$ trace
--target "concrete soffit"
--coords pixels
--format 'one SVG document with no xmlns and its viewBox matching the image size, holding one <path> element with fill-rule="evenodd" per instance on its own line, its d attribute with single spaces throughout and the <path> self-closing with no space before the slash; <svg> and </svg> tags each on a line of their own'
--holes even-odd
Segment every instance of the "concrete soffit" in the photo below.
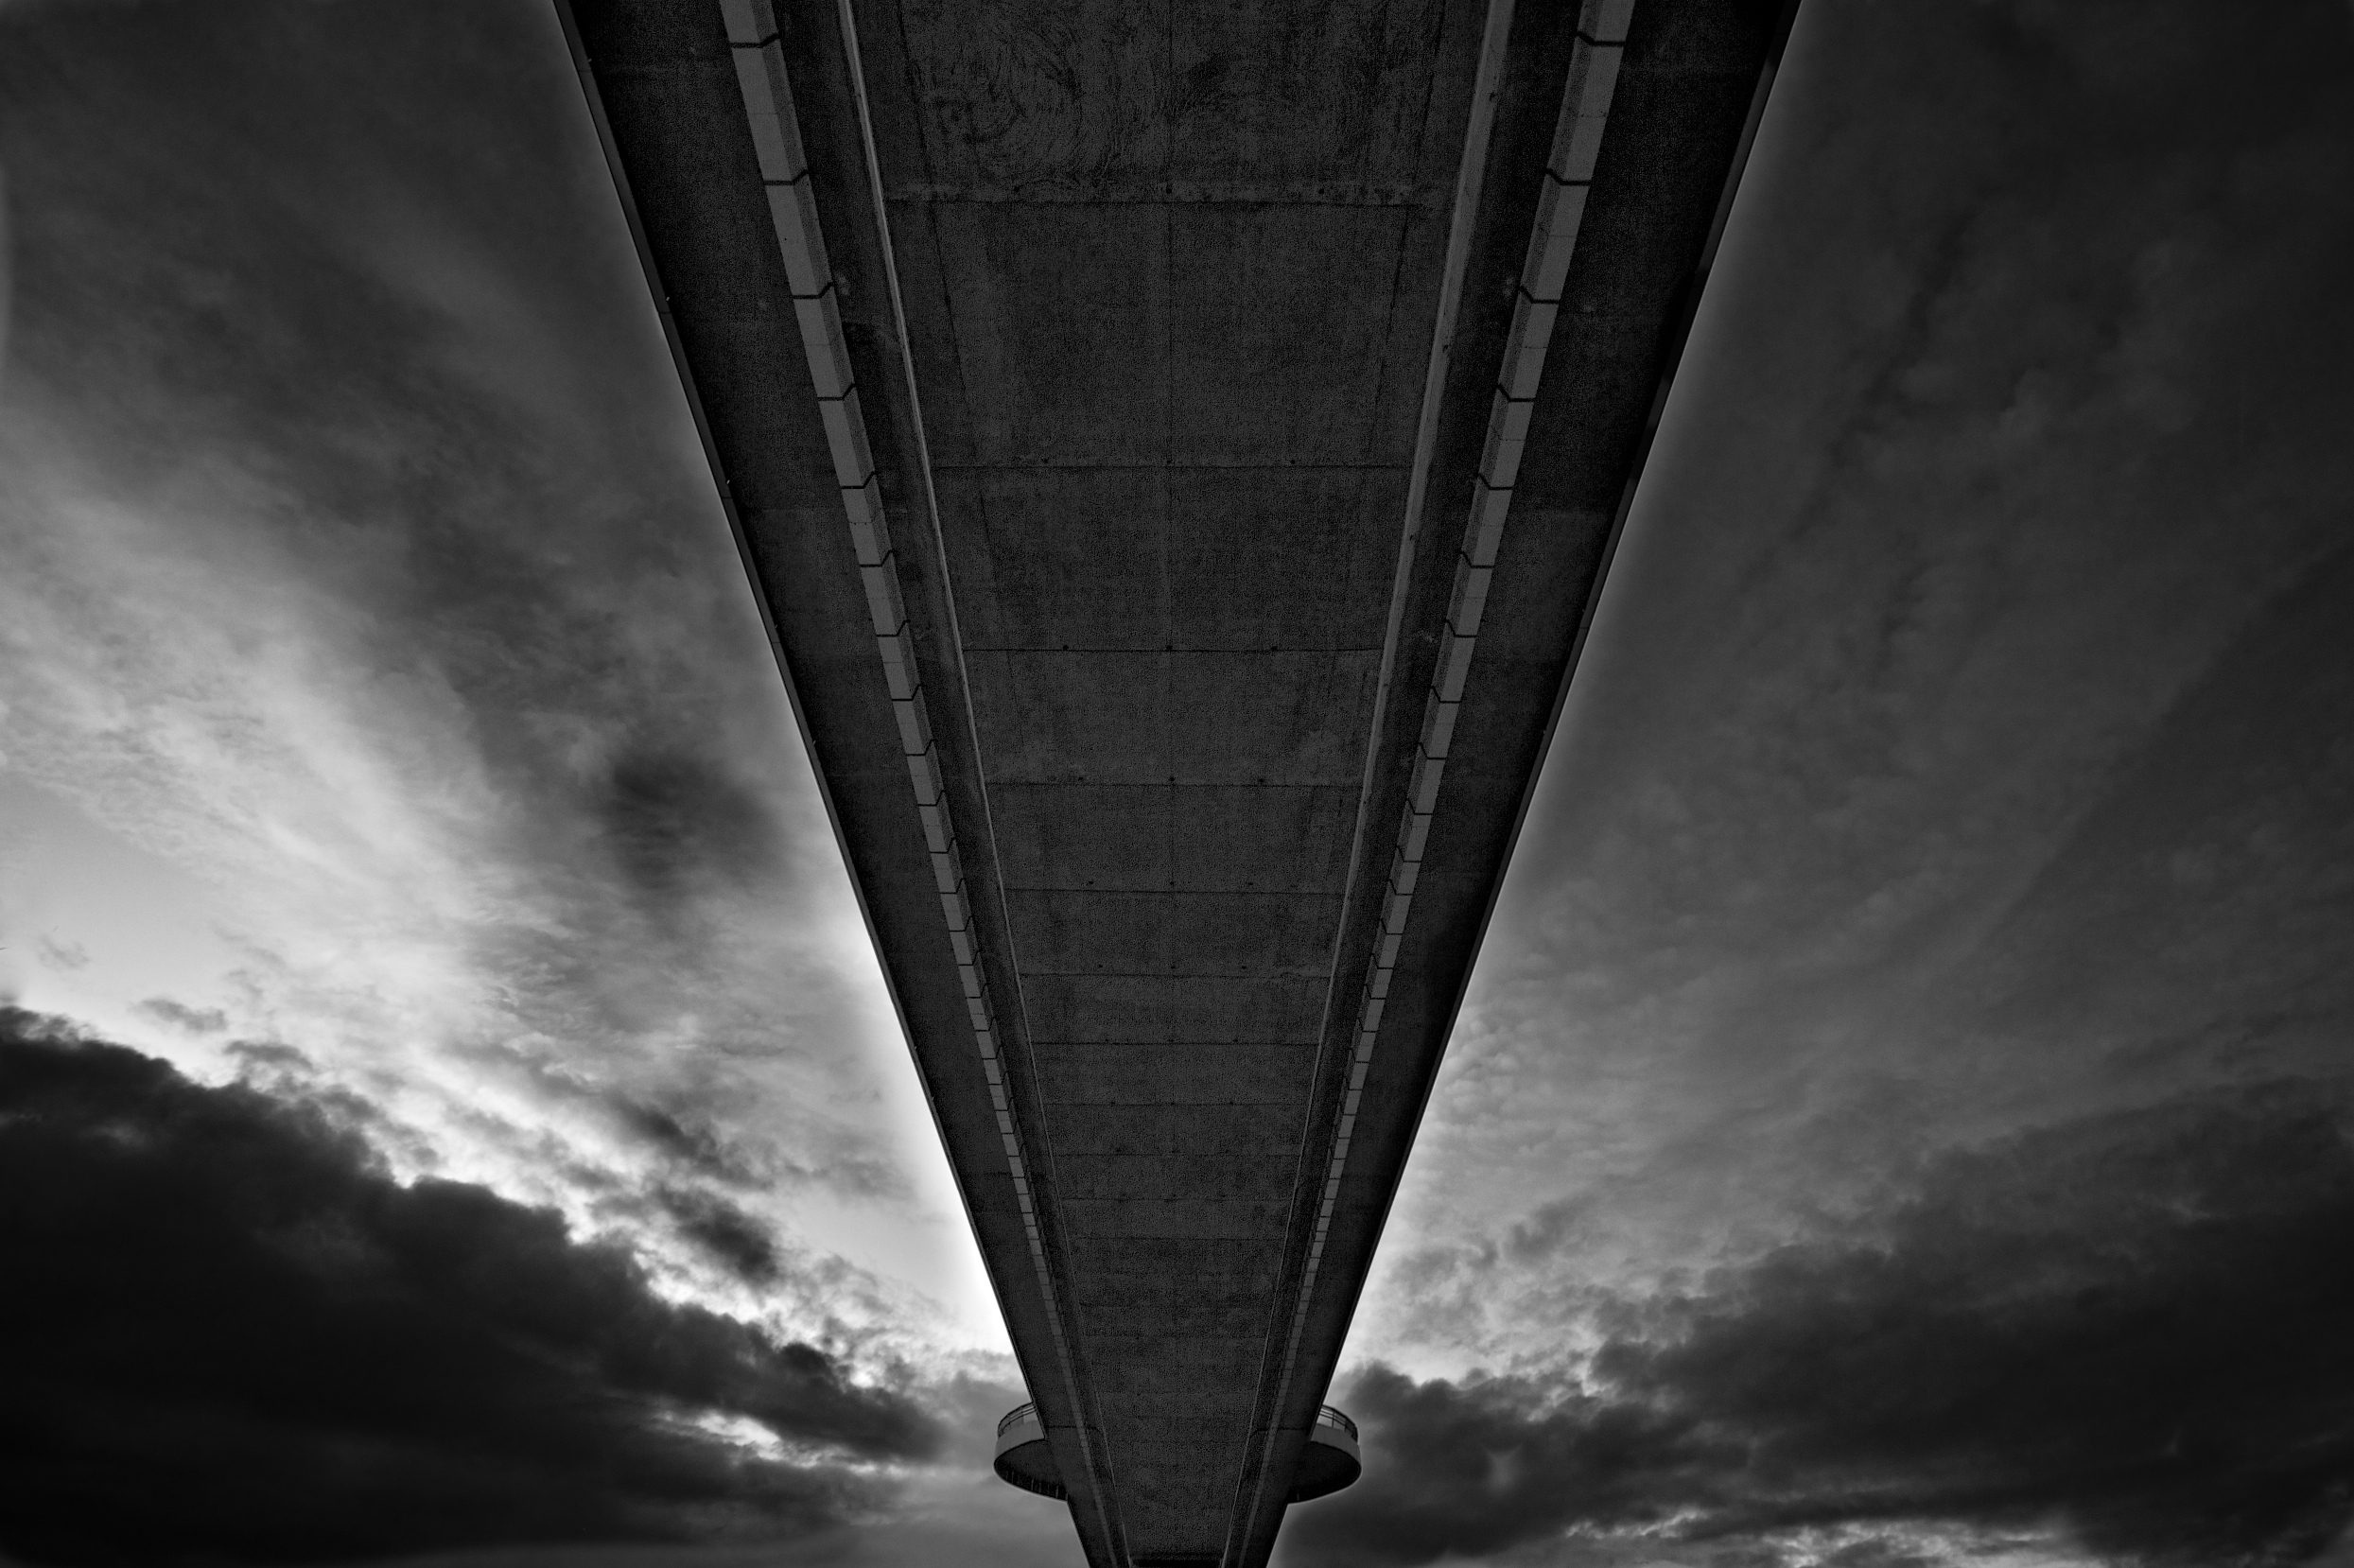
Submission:
<svg viewBox="0 0 2354 1568">
<path fill-rule="evenodd" d="M 1086 1388 L 1073 1358 L 1070 1315 L 1044 1236 L 1035 1160 L 1007 1079 L 1003 1031 L 979 951 L 977 924 L 937 746 L 932 705 L 919 675 L 898 556 L 840 314 L 841 290 L 830 266 L 772 0 L 720 0 L 779 253 L 782 258 L 862 582 L 878 660 L 882 670 L 970 1024 L 972 1044 L 985 1077 L 1059 1374 L 1072 1407 L 1080 1417 L 1074 1432 L 1093 1485 L 1072 1490 L 1090 1505 L 1103 1536 L 1118 1549 L 1118 1523 L 1105 1504 L 1105 1462 L 1087 1418 Z M 850 86 L 858 105 L 862 148 L 870 182 L 879 178 L 852 8 L 842 0 L 838 12 Z M 945 568 L 912 363 L 904 368 L 923 492 L 940 570 Z M 898 340 L 905 345 L 904 319 L 880 185 L 870 192 Z"/>
<path fill-rule="evenodd" d="M 1302 1179 L 1316 1183 L 1313 1224 L 1273 1387 L 1263 1390 L 1258 1406 L 1271 1424 L 1287 1406 L 1383 1019 L 1407 924 L 1545 359 L 1606 125 L 1635 0 L 1583 0 L 1569 69 L 1463 531 L 1454 559 L 1454 577 L 1436 666 L 1428 687 L 1402 817 L 1391 838 L 1375 952 L 1354 1002 L 1347 1087 L 1333 1113 L 1326 1160 Z M 1464 276 L 1515 0 L 1491 0 L 1454 205 L 1447 256 L 1410 480 L 1374 723 L 1369 730 L 1361 811 L 1373 797 L 1391 674 L 1465 281 Z M 1239 1502 L 1226 1561 L 1255 1561 L 1272 1542 L 1284 1491 L 1268 1478 L 1286 1467 L 1279 1463 L 1253 1466 L 1251 1494 Z M 1360 821 L 1349 880 L 1376 843 Z"/>
</svg>

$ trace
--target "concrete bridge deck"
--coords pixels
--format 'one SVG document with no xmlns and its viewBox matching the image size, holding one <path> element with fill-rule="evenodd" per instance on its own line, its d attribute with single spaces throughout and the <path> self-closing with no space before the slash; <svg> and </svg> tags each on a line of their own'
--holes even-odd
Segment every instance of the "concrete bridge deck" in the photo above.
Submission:
<svg viewBox="0 0 2354 1568">
<path fill-rule="evenodd" d="M 1212 2 L 1209 0 L 569 0 L 564 15 L 705 439 L 1036 1403 L 1038 1424 L 1091 1564 L 1257 1564 L 1270 1552 L 1447 1034 L 1788 20 L 1785 0 Z"/>
</svg>

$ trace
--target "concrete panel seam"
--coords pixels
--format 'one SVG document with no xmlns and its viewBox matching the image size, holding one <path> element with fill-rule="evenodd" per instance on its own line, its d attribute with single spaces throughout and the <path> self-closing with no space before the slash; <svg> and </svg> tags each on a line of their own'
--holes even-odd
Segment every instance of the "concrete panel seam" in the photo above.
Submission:
<svg viewBox="0 0 2354 1568">
<path fill-rule="evenodd" d="M 843 502 L 850 519 L 855 553 L 861 566 L 881 565 L 891 549 L 881 497 L 879 476 L 870 474 L 860 485 L 844 487 Z"/>
<path fill-rule="evenodd" d="M 1473 566 L 1492 566 L 1495 561 L 1510 499 L 1510 489 L 1496 490 L 1475 477 L 1472 511 L 1472 524 L 1460 553 L 1461 559 Z"/>
<path fill-rule="evenodd" d="M 888 556 L 882 564 L 860 568 L 863 588 L 867 599 L 872 630 L 879 639 L 896 638 L 907 630 L 907 620 L 894 561 Z"/>
<path fill-rule="evenodd" d="M 1518 294 L 1498 381 L 1501 396 L 1508 401 L 1525 402 L 1535 397 L 1550 336 L 1560 308 L 1558 304 L 1534 299 L 1525 291 Z M 1511 482 L 1509 475 L 1491 476 L 1489 483 L 1508 487 Z M 1506 410 L 1501 406 L 1492 417 L 1501 417 Z M 1526 409 L 1521 411 L 1525 430 Z M 1485 461 L 1481 471 L 1491 472 Z M 1517 467 L 1517 452 L 1515 448 L 1513 466 Z M 1491 429 L 1491 443 L 1496 439 Z"/>
<path fill-rule="evenodd" d="M 772 83 L 783 80 L 784 65 L 778 42 L 774 38 L 754 44 L 733 43 L 734 63 L 748 105 L 756 157 L 765 183 L 788 183 L 806 171 L 806 159 L 796 128 L 774 113 L 775 92 Z M 755 106 L 765 100 L 769 106 L 765 112 Z"/>
<path fill-rule="evenodd" d="M 1548 163 L 1548 171 L 1564 183 L 1581 183 L 1591 179 L 1623 58 L 1623 40 L 1601 40 L 1580 34 L 1574 50 L 1569 82 Z"/>
<path fill-rule="evenodd" d="M 1525 295 L 1538 300 L 1558 303 L 1565 287 L 1569 261 L 1579 231 L 1591 184 L 1582 179 L 1571 183 L 1548 170 L 1541 198 L 1536 228 L 1545 243 L 1531 246 L 1520 286 Z"/>
<path fill-rule="evenodd" d="M 830 280 L 823 291 L 812 298 L 796 298 L 793 304 L 818 398 L 844 398 L 854 385 L 839 308 L 838 294 Z M 837 472 L 846 466 L 842 453 L 833 454 Z"/>
<path fill-rule="evenodd" d="M 1478 470 L 1491 487 L 1508 487 L 1514 484 L 1526 444 L 1530 401 L 1514 399 L 1505 387 L 1497 388 Z"/>
<path fill-rule="evenodd" d="M 947 850 L 952 842 L 948 831 L 946 818 L 939 807 L 918 807 L 919 816 L 922 821 L 928 845 L 933 854 Z M 959 928 L 951 928 L 951 943 L 958 954 L 959 964 L 969 963 L 972 947 L 969 932 Z"/>
<path fill-rule="evenodd" d="M 854 384 L 839 398 L 819 398 L 819 410 L 840 487 L 846 491 L 859 491 L 877 475 L 857 391 Z"/>
<path fill-rule="evenodd" d="M 1453 598 L 1447 617 L 1446 624 L 1459 636 L 1473 636 L 1479 632 L 1494 568 L 1473 566 L 1465 559 L 1458 568 Z M 1437 732 L 1441 720 L 1440 710 L 1434 708 L 1426 736 Z M 1441 705 L 1449 711 L 1444 720 L 1447 734 L 1451 736 L 1453 705 Z M 1433 754 L 1444 756 L 1443 742 Z"/>
<path fill-rule="evenodd" d="M 1426 713 L 1424 728 L 1419 744 L 1425 754 L 1443 758 L 1449 755 L 1453 734 L 1460 709 L 1459 704 L 1447 703 L 1433 706 Z M 1483 579 L 1481 589 L 1481 607 L 1484 612 L 1485 584 Z M 1448 624 L 1457 624 L 1451 614 Z"/>
<path fill-rule="evenodd" d="M 929 770 L 936 774 L 936 755 L 932 746 L 928 716 L 921 692 L 917 691 L 911 698 L 893 702 L 894 717 L 901 735 L 903 752 L 910 759 L 922 758 Z M 930 797 L 945 806 L 940 794 L 935 777 Z"/>
<path fill-rule="evenodd" d="M 1438 701 L 1459 702 L 1468 678 L 1470 667 L 1476 649 L 1476 639 L 1446 630 L 1440 636 L 1441 647 L 1432 689 Z"/>
<path fill-rule="evenodd" d="M 912 645 L 912 630 L 903 625 L 898 631 L 877 639 L 894 701 L 911 701 L 921 690 Z M 936 808 L 925 807 L 920 810 L 933 810 Z"/>
<path fill-rule="evenodd" d="M 720 0 L 727 33 L 733 45 L 757 44 L 780 34 L 769 0 Z"/>
<path fill-rule="evenodd" d="M 1623 43 L 1629 30 L 1634 0 L 1584 0 L 1578 30 L 1580 36 L 1605 42 Z"/>
<path fill-rule="evenodd" d="M 789 291 L 796 298 L 812 297 L 823 291 L 831 272 L 815 211 L 813 183 L 807 170 L 794 180 L 768 183 L 767 194 L 772 222 L 786 267 Z"/>
<path fill-rule="evenodd" d="M 1430 825 L 1429 816 L 1425 813 L 1415 813 L 1409 817 L 1406 833 L 1402 843 L 1402 852 L 1406 858 L 1419 862 L 1423 856 Z"/>
</svg>

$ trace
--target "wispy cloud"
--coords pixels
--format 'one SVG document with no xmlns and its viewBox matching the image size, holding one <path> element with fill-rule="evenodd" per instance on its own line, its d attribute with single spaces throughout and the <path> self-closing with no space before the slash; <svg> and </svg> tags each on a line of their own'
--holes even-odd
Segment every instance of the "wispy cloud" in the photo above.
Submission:
<svg viewBox="0 0 2354 1568">
<path fill-rule="evenodd" d="M 0 405 L 0 740 L 15 788 L 44 791 L 89 850 L 47 906 L 20 879 L 0 920 L 95 956 L 86 969 L 21 972 L 26 999 L 95 1019 L 214 1079 L 233 1073 L 364 1107 L 367 1131 L 400 1171 L 483 1181 L 639 1247 L 664 1286 L 877 1357 L 992 1344 L 997 1333 L 768 650 L 716 506 L 550 16 L 523 5 L 375 14 L 318 8 L 41 9 L 9 16 L 0 155 L 9 169 L 13 303 Z M 161 904 L 228 954 L 213 972 L 158 993 L 155 958 L 105 916 Z"/>
<path fill-rule="evenodd" d="M 199 1009 L 189 1007 L 166 998 L 150 998 L 137 1004 L 138 1011 L 177 1030 L 198 1035 L 218 1034 L 228 1027 L 227 1015 L 219 1009 Z"/>
</svg>

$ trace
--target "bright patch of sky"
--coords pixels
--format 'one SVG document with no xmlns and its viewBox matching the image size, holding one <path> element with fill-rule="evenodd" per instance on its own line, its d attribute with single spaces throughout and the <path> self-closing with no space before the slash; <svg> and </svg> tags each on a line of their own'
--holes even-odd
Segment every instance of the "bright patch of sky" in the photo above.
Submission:
<svg viewBox="0 0 2354 1568">
<path fill-rule="evenodd" d="M 474 186 L 450 189 L 435 148 L 382 91 L 336 99 L 331 23 L 273 41 L 329 78 L 271 95 L 269 113 L 164 94 L 133 137 L 105 122 L 162 58 L 98 60 L 52 107 L 68 119 L 12 167 L 14 320 L 0 398 L 0 991 L 218 1081 L 236 1074 L 341 1101 L 400 1171 L 446 1175 L 563 1210 L 583 1232 L 625 1235 L 678 1291 L 819 1342 L 920 1359 L 1003 1350 L 1003 1334 L 761 632 L 707 483 L 550 18 L 519 8 L 501 29 L 530 48 L 535 123 L 514 131 L 487 107 L 473 126 L 489 143 L 518 134 L 549 156 L 487 176 L 528 190 L 503 254 Z M 158 166 L 175 135 L 205 155 Z M 531 284 L 532 248 L 567 253 Z"/>
</svg>

